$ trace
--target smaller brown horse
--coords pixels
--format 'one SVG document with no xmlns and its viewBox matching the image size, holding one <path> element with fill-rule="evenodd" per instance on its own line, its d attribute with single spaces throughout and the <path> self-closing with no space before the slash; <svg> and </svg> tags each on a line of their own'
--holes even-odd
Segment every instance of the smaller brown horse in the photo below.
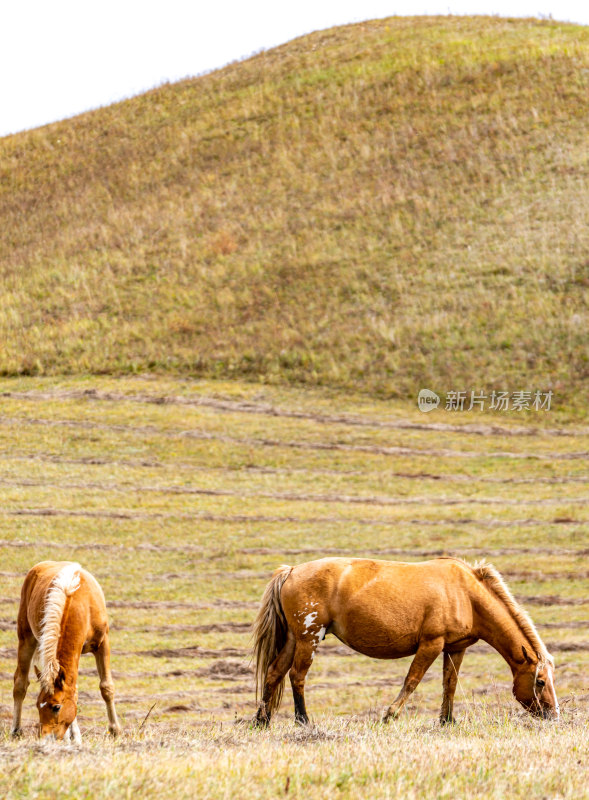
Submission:
<svg viewBox="0 0 589 800">
<path fill-rule="evenodd" d="M 453 704 L 460 666 L 466 649 L 480 639 L 486 641 L 502 655 L 512 670 L 514 697 L 532 714 L 546 718 L 557 718 L 560 712 L 553 684 L 554 663 L 529 616 L 516 601 L 495 568 L 484 564 L 472 567 L 460 559 L 442 558 L 420 563 L 406 563 L 347 558 L 326 558 L 292 567 L 284 565 L 276 570 L 264 593 L 254 628 L 254 655 L 256 662 L 257 695 L 262 697 L 254 722 L 259 726 L 268 726 L 273 711 L 279 707 L 286 674 L 289 670 L 295 706 L 295 721 L 308 723 L 304 697 L 304 682 L 316 649 L 326 634 L 332 634 L 357 652 L 376 658 L 391 659 L 414 656 L 400 693 L 384 715 L 384 722 L 396 716 L 438 655 L 443 654 L 443 699 L 440 717 L 442 723 L 453 722 Z"/>
<path fill-rule="evenodd" d="M 81 736 L 76 717 L 78 689 L 77 683 L 80 654 L 94 652 L 100 683 L 100 690 L 106 705 L 111 735 L 116 736 L 120 731 L 114 703 L 114 688 L 110 668 L 110 653 L 106 607 L 102 589 L 94 577 L 77 563 L 44 561 L 31 568 L 23 583 L 17 624 L 18 642 L 17 668 L 14 677 L 14 710 L 12 736 L 22 736 L 21 721 L 22 706 L 29 683 L 29 669 L 34 656 L 41 669 L 35 669 L 40 682 L 40 692 L 37 700 L 40 722 L 40 735 L 81 742 Z"/>
</svg>

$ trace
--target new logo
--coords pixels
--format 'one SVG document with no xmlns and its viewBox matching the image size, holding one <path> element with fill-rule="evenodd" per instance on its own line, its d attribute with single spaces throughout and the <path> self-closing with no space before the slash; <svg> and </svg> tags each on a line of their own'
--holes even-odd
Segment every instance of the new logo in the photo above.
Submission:
<svg viewBox="0 0 589 800">
<path fill-rule="evenodd" d="M 420 389 L 418 396 L 418 406 L 421 412 L 428 412 L 438 407 L 441 398 L 434 392 L 428 389 Z"/>
</svg>

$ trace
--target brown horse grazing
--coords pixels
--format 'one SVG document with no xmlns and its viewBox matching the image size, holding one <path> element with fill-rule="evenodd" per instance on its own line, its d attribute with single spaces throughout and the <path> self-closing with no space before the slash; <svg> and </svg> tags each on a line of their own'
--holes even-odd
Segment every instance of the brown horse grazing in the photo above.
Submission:
<svg viewBox="0 0 589 800">
<path fill-rule="evenodd" d="M 22 736 L 21 721 L 22 706 L 29 683 L 29 668 L 34 655 L 41 668 L 34 667 L 41 684 L 37 702 L 40 721 L 40 735 L 82 742 L 76 717 L 78 688 L 77 684 L 79 660 L 82 653 L 94 652 L 100 683 L 100 691 L 106 704 L 111 735 L 116 736 L 120 731 L 114 703 L 114 688 L 110 668 L 110 654 L 107 616 L 103 592 L 95 578 L 77 563 L 45 561 L 32 567 L 25 578 L 22 588 L 17 627 L 18 641 L 17 667 L 14 677 L 14 710 L 12 736 Z"/>
<path fill-rule="evenodd" d="M 501 654 L 512 670 L 514 696 L 532 714 L 546 718 L 558 718 L 559 708 L 554 687 L 554 663 L 529 616 L 517 603 L 497 570 L 490 565 L 480 564 L 473 567 L 460 559 L 446 557 L 419 563 L 391 562 L 349 558 L 326 558 L 291 567 L 282 566 L 276 570 L 264 593 L 254 628 L 254 656 L 256 663 L 257 695 L 261 700 L 254 722 L 259 726 L 268 726 L 273 711 L 279 707 L 286 673 L 290 670 L 296 722 L 308 723 L 304 697 L 304 682 L 316 649 L 326 634 L 332 633 L 341 641 L 358 652 L 375 658 L 388 659 L 414 656 L 400 693 L 385 714 L 383 722 L 395 717 L 439 654 L 443 653 L 443 699 L 440 717 L 442 723 L 453 722 L 453 703 L 459 670 L 466 648 L 482 638 Z"/>
</svg>

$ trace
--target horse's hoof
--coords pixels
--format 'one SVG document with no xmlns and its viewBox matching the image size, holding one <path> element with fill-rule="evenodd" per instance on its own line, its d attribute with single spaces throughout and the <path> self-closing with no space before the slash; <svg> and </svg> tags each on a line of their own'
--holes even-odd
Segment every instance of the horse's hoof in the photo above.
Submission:
<svg viewBox="0 0 589 800">
<path fill-rule="evenodd" d="M 270 719 L 266 717 L 261 717 L 257 715 L 251 720 L 251 726 L 256 729 L 263 730 L 268 728 L 270 723 Z"/>
<path fill-rule="evenodd" d="M 121 727 L 117 725 L 117 726 L 111 725 L 113 726 L 109 726 L 109 731 L 110 735 L 114 738 L 116 738 L 120 735 L 121 731 Z"/>
<path fill-rule="evenodd" d="M 393 712 L 387 711 L 383 716 L 381 720 L 382 724 L 386 724 L 391 720 L 395 721 L 398 717 L 398 712 Z"/>
<path fill-rule="evenodd" d="M 295 716 L 295 724 L 302 726 L 308 726 L 310 723 L 309 717 L 305 716 Z"/>
<path fill-rule="evenodd" d="M 453 717 L 440 717 L 440 723 L 442 726 L 449 725 L 455 725 L 457 724 L 457 720 L 452 716 Z"/>
<path fill-rule="evenodd" d="M 12 738 L 17 739 L 22 738 L 23 736 L 23 732 L 22 728 L 12 729 L 11 734 Z"/>
</svg>

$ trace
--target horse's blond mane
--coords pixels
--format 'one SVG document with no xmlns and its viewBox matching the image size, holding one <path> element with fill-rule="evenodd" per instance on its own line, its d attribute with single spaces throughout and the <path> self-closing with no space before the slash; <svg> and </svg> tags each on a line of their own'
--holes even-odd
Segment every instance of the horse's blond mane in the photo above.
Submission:
<svg viewBox="0 0 589 800">
<path fill-rule="evenodd" d="M 65 565 L 57 574 L 50 585 L 46 596 L 43 617 L 41 625 L 39 644 L 40 678 L 41 688 L 50 693 L 54 691 L 55 680 L 59 672 L 60 666 L 57 657 L 57 651 L 61 630 L 62 619 L 67 598 L 79 588 L 81 566 L 77 563 L 72 562 Z"/>
<path fill-rule="evenodd" d="M 475 563 L 473 570 L 478 579 L 482 581 L 486 587 L 498 597 L 505 605 L 532 647 L 535 654 L 543 661 L 547 661 L 553 664 L 553 660 L 541 639 L 533 622 L 528 614 L 515 599 L 498 570 L 492 565 L 482 561 Z"/>
</svg>

